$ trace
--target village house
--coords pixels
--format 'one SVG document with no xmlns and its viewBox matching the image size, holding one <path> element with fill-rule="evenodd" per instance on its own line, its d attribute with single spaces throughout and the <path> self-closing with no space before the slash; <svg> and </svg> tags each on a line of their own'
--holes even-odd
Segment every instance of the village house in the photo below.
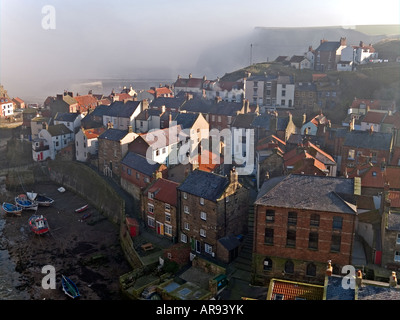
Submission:
<svg viewBox="0 0 400 320">
<path fill-rule="evenodd" d="M 99 128 L 86 129 L 82 128 L 76 133 L 75 138 L 75 156 L 77 161 L 84 162 L 88 162 L 92 156 L 98 155 L 98 138 L 107 128 L 101 127 Z"/>
<path fill-rule="evenodd" d="M 111 176 L 115 176 L 120 177 L 121 173 L 120 165 L 122 160 L 128 152 L 128 144 L 134 140 L 138 135 L 134 133 L 126 130 L 121 130 L 112 128 L 108 128 L 108 129 L 98 136 L 98 169 L 106 175 Z"/>
<path fill-rule="evenodd" d="M 13 103 L 11 99 L 2 97 L 1 99 L 0 97 L 0 107 L 1 113 L 0 117 L 5 118 L 11 117 L 14 113 Z"/>
<path fill-rule="evenodd" d="M 238 181 L 238 174 L 233 170 L 228 177 L 223 176 L 199 170 L 193 170 L 178 188 L 178 204 L 180 236 L 180 241 L 184 243 L 190 243 L 192 252 L 197 255 L 202 255 L 228 263 L 232 261 L 238 254 L 238 246 L 235 241 L 231 241 L 235 246 L 231 246 L 225 241 L 220 241 L 221 239 L 225 240 L 229 236 L 236 236 L 247 233 L 247 222 L 248 216 L 247 205 L 248 190 L 241 185 Z"/>
<path fill-rule="evenodd" d="M 78 102 L 73 98 L 73 94 L 74 93 L 65 91 L 63 94 L 57 94 L 55 99 L 49 104 L 50 117 L 54 117 L 55 116 L 57 112 L 66 113 L 70 112 L 72 113 L 77 112 Z"/>
<path fill-rule="evenodd" d="M 321 135 L 326 132 L 325 131 L 326 127 L 330 127 L 330 121 L 324 114 L 320 113 L 321 114 L 318 114 L 308 121 L 306 121 L 306 116 L 304 113 L 303 118 L 303 124 L 300 131 L 302 135 L 314 136 Z"/>
<path fill-rule="evenodd" d="M 180 147 L 187 137 L 183 132 L 180 125 L 175 125 L 165 129 L 153 130 L 145 134 L 141 134 L 129 144 L 128 149 L 130 151 L 141 155 L 147 158 L 149 162 L 153 162 L 162 163 L 168 166 L 181 163 L 182 159 L 186 157 L 186 154 L 180 155 L 179 152 Z"/>
<path fill-rule="evenodd" d="M 295 87 L 294 80 L 292 76 L 278 76 L 277 80 L 276 95 L 276 107 L 281 108 L 292 108 L 294 103 L 294 97 Z"/>
<path fill-rule="evenodd" d="M 317 101 L 317 92 L 315 84 L 310 82 L 299 82 L 295 84 L 294 104 L 294 108 L 306 111 L 312 111 L 316 107 Z"/>
<path fill-rule="evenodd" d="M 340 79 L 333 77 L 329 76 L 325 75 L 313 75 L 313 82 L 316 86 L 317 94 L 317 107 L 320 109 L 333 109 L 341 104 L 341 96 Z"/>
<path fill-rule="evenodd" d="M 206 80 L 206 76 L 205 76 L 201 78 L 194 78 L 192 74 L 190 73 L 188 78 L 182 78 L 179 74 L 174 84 L 174 95 L 176 96 L 179 92 L 192 93 L 202 94 L 203 92 L 203 84 Z"/>
<path fill-rule="evenodd" d="M 30 120 L 30 125 L 29 125 L 31 133 L 31 140 L 33 140 L 39 137 L 39 132 L 43 129 L 47 129 L 50 124 L 51 118 L 41 116 L 36 114 L 37 115 Z M 25 109 L 28 110 L 30 109 Z M 32 113 L 27 113 L 30 114 Z"/>
<path fill-rule="evenodd" d="M 159 109 L 150 108 L 142 110 L 135 118 L 135 132 L 139 134 L 140 133 L 147 133 L 148 131 L 161 128 L 161 124 L 162 118 L 165 113 L 165 108 L 164 106 Z"/>
<path fill-rule="evenodd" d="M 38 110 L 31 108 L 27 108 L 22 111 L 22 126 L 24 129 L 29 128 L 31 128 L 31 120 L 37 116 L 38 114 Z"/>
<path fill-rule="evenodd" d="M 124 130 L 129 130 L 131 127 L 134 132 L 135 130 L 135 119 L 138 114 L 145 108 L 147 108 L 147 104 L 140 101 L 128 101 L 124 102 L 120 101 L 115 101 L 109 106 L 103 109 L 102 115 L 103 119 L 103 125 L 111 127 L 115 129 Z"/>
<path fill-rule="evenodd" d="M 267 284 L 271 278 L 277 277 L 289 280 L 321 284 L 324 280 L 326 261 L 331 260 L 340 267 L 352 263 L 352 250 L 357 209 L 354 196 L 360 193 L 354 179 L 309 175 L 292 175 L 271 178 L 264 183 L 255 201 L 254 242 L 253 258 L 254 276 L 257 283 Z"/>
<path fill-rule="evenodd" d="M 156 99 L 160 97 L 172 97 L 174 96 L 173 92 L 169 86 L 168 85 L 162 86 L 160 84 L 160 87 L 151 87 L 149 91 L 148 89 L 147 92 L 151 94 L 153 97 L 152 101 L 153 100 Z"/>
<path fill-rule="evenodd" d="M 55 116 L 54 119 L 54 123 L 55 125 L 59 124 L 63 124 L 72 131 L 73 136 L 73 140 L 75 138 L 75 134 L 79 129 L 81 125 L 81 121 L 83 117 L 83 115 L 79 113 L 62 113 L 58 112 Z"/>
<path fill-rule="evenodd" d="M 164 237 L 176 243 L 178 238 L 178 227 L 177 204 L 177 191 L 178 183 L 165 179 L 159 178 L 149 185 L 143 190 L 141 206 L 142 218 L 150 229 L 153 229 L 156 234 Z"/>
<path fill-rule="evenodd" d="M 315 56 L 314 63 L 314 70 L 323 72 L 328 71 L 337 70 L 337 63 L 341 57 L 341 51 L 346 47 L 347 43 L 346 38 L 340 38 L 340 41 L 333 41 L 321 40 L 319 45 L 317 49 L 315 49 L 314 56 Z"/>
<path fill-rule="evenodd" d="M 182 105 L 186 102 L 190 95 L 186 95 L 183 91 L 178 96 L 170 97 L 159 97 L 155 99 L 149 104 L 149 108 L 152 109 L 160 109 L 165 106 L 165 111 L 169 112 L 178 113 Z"/>
<path fill-rule="evenodd" d="M 250 72 L 245 79 L 245 98 L 249 100 L 251 105 L 258 105 L 260 108 L 260 112 L 264 112 L 266 108 L 270 107 L 271 108 L 276 106 L 277 102 L 277 82 L 278 78 L 273 75 L 256 75 L 252 76 Z"/>
<path fill-rule="evenodd" d="M 74 141 L 73 136 L 73 132 L 63 124 L 57 124 L 48 126 L 40 131 L 37 138 L 32 141 L 32 153 L 34 161 L 41 161 L 46 160 L 49 158 L 54 160 L 58 152 L 65 148 Z"/>
<path fill-rule="evenodd" d="M 241 102 L 245 97 L 245 83 L 242 81 L 223 81 L 218 78 L 215 80 L 208 80 L 204 81 L 203 86 L 203 95 L 205 95 L 206 99 L 213 100 L 219 97 L 224 101 L 231 102 Z"/>
<path fill-rule="evenodd" d="M 121 187 L 126 191 L 136 200 L 140 203 L 141 199 L 143 190 L 151 183 L 156 180 L 160 178 L 167 178 L 168 173 L 167 168 L 164 164 L 154 163 L 150 163 L 147 158 L 137 153 L 128 151 L 121 161 Z"/>
<path fill-rule="evenodd" d="M 81 114 L 85 115 L 92 110 L 93 110 L 97 107 L 98 103 L 98 101 L 96 97 L 91 94 L 83 95 L 76 94 L 78 95 L 72 97 L 77 101 L 77 105 L 76 108 L 73 112 L 81 113 Z"/>
<path fill-rule="evenodd" d="M 26 104 L 25 103 L 21 98 L 17 97 L 16 97 L 12 99 L 14 106 L 14 110 L 17 109 L 24 109 L 26 108 Z"/>
<path fill-rule="evenodd" d="M 345 175 L 348 169 L 346 168 L 354 168 L 359 165 L 367 162 L 378 163 L 390 161 L 393 147 L 393 138 L 391 133 L 374 132 L 373 130 L 361 131 L 352 130 L 346 133 L 341 149 L 340 158 L 337 165 L 340 166 L 340 174 Z"/>
<path fill-rule="evenodd" d="M 285 153 L 283 157 L 284 163 L 285 174 L 289 174 L 291 173 L 312 175 L 329 176 L 336 176 L 337 169 L 337 165 L 335 161 L 332 156 L 325 152 L 309 141 L 306 141 L 299 145 L 295 148 Z"/>
<path fill-rule="evenodd" d="M 108 105 L 99 105 L 93 110 L 84 116 L 84 117 L 81 121 L 81 127 L 85 128 L 86 129 L 98 127 L 105 127 L 109 124 L 108 123 L 104 123 L 103 117 L 108 113 L 109 107 Z"/>
<path fill-rule="evenodd" d="M 305 56 L 301 55 L 295 55 L 291 57 L 289 61 L 291 67 L 297 69 L 301 70 L 306 69 L 310 69 L 311 67 L 311 63 Z"/>
</svg>

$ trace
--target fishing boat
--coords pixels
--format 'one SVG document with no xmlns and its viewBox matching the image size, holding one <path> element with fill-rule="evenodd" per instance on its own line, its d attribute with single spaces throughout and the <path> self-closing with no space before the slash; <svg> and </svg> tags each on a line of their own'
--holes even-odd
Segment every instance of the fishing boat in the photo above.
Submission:
<svg viewBox="0 0 400 320">
<path fill-rule="evenodd" d="M 15 204 L 4 202 L 3 202 L 2 206 L 3 210 L 7 213 L 13 214 L 19 216 L 21 215 L 23 209 L 22 207 Z"/>
<path fill-rule="evenodd" d="M 27 196 L 31 201 L 35 201 L 37 202 L 39 206 L 49 206 L 53 204 L 54 202 L 54 200 L 53 199 L 42 194 L 40 194 L 32 192 L 26 192 Z"/>
<path fill-rule="evenodd" d="M 32 210 L 36 211 L 38 207 L 38 203 L 27 198 L 28 197 L 24 194 L 21 194 L 16 197 L 15 196 L 15 201 L 16 205 L 20 206 L 25 210 Z"/>
<path fill-rule="evenodd" d="M 31 229 L 34 233 L 40 235 L 45 233 L 49 231 L 49 226 L 46 218 L 42 215 L 33 215 L 29 218 L 28 222 Z"/>
<path fill-rule="evenodd" d="M 65 294 L 73 299 L 78 298 L 80 295 L 79 291 L 76 285 L 72 280 L 67 277 L 63 275 L 62 276 L 62 288 Z"/>
<path fill-rule="evenodd" d="M 87 204 L 77 209 L 75 209 L 75 213 L 79 213 L 83 212 L 88 209 L 89 205 Z"/>
</svg>

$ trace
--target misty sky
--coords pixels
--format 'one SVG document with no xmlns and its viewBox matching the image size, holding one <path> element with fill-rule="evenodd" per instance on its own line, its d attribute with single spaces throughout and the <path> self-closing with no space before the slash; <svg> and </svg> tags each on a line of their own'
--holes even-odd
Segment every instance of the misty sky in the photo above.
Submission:
<svg viewBox="0 0 400 320">
<path fill-rule="evenodd" d="M 187 75 L 195 66 L 200 54 L 215 45 L 236 39 L 248 34 L 257 26 L 272 27 L 340 26 L 374 24 L 399 24 L 399 0 L 325 0 L 321 1 L 309 0 L 285 0 L 275 1 L 265 0 L 227 1 L 211 0 L 68 0 L 0 0 L 0 83 L 4 85 L 12 96 L 22 96 L 37 91 L 50 91 L 46 95 L 53 95 L 55 86 L 71 79 L 106 78 L 142 78 L 175 79 L 178 74 Z M 46 15 L 42 13 L 42 8 L 47 5 L 53 6 L 55 10 L 55 29 L 44 30 L 42 22 Z M 209 78 L 219 76 L 210 73 Z"/>
</svg>

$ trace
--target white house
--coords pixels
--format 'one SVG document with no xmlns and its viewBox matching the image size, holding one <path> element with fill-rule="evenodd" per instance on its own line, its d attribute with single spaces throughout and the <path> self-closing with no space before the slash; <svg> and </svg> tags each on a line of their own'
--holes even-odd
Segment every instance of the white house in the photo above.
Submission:
<svg viewBox="0 0 400 320">
<path fill-rule="evenodd" d="M 104 110 L 106 110 L 103 115 L 103 126 L 109 126 L 109 124 L 112 124 L 112 128 L 120 130 L 128 130 L 130 126 L 133 130 L 135 127 L 135 119 L 139 114 L 142 110 L 142 101 L 126 101 L 125 103 L 121 101 L 114 101 L 109 107 Z"/>
<path fill-rule="evenodd" d="M 55 115 L 54 122 L 55 125 L 59 124 L 63 124 L 72 131 L 73 135 L 73 139 L 75 134 L 75 133 L 81 125 L 81 121 L 84 116 L 83 114 L 77 113 L 61 113 L 59 112 Z"/>
<path fill-rule="evenodd" d="M 352 71 L 353 69 L 353 61 L 346 61 L 342 60 L 337 63 L 337 71 Z"/>
<path fill-rule="evenodd" d="M 282 107 L 289 108 L 293 107 L 294 103 L 295 85 L 292 77 L 288 76 L 278 76 L 276 94 L 276 100 L 277 106 Z"/>
<path fill-rule="evenodd" d="M 39 133 L 37 139 L 33 140 L 32 144 L 33 152 L 33 159 L 36 161 L 46 160 L 46 158 L 50 158 L 54 160 L 57 153 L 59 151 L 65 147 L 70 143 L 73 142 L 73 132 L 63 124 L 59 124 L 55 125 L 51 125 L 46 129 L 42 129 Z M 42 154 L 39 153 L 42 152 Z"/>
<path fill-rule="evenodd" d="M 90 156 L 98 154 L 98 136 L 102 134 L 106 130 L 103 126 L 99 128 L 86 129 L 82 128 L 80 129 L 75 136 L 75 142 L 76 160 L 79 161 L 84 162 L 88 161 Z"/>
<path fill-rule="evenodd" d="M 3 96 L 0 100 L 1 114 L 0 116 L 3 117 L 8 117 L 13 115 L 13 104 L 12 100 L 4 97 Z"/>
</svg>

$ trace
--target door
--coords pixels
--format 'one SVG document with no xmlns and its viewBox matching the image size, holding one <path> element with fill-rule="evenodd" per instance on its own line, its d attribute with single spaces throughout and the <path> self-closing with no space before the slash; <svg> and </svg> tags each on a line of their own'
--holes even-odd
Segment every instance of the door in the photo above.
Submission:
<svg viewBox="0 0 400 320">
<path fill-rule="evenodd" d="M 164 227 L 163 223 L 161 223 L 157 221 L 156 224 L 157 224 L 156 228 L 157 232 L 157 234 L 162 235 L 164 235 Z"/>
<path fill-rule="evenodd" d="M 197 253 L 201 253 L 201 242 L 198 240 L 196 240 L 196 251 Z"/>
</svg>

